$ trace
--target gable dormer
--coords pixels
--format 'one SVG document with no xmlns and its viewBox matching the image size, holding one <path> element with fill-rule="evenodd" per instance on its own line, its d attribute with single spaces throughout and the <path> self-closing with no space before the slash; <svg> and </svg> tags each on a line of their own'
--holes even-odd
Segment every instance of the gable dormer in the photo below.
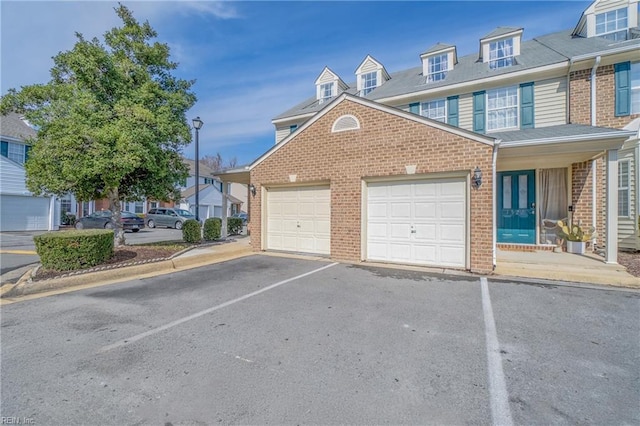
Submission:
<svg viewBox="0 0 640 426">
<path fill-rule="evenodd" d="M 480 50 L 479 54 L 480 60 L 484 63 L 488 63 L 490 69 L 497 69 L 511 66 L 516 64 L 516 56 L 520 55 L 521 41 L 523 30 L 522 28 L 506 27 L 498 27 L 480 40 Z"/>
<path fill-rule="evenodd" d="M 426 83 L 444 80 L 448 71 L 453 70 L 454 66 L 457 62 L 457 55 L 455 46 L 442 43 L 437 43 L 437 44 L 428 49 L 420 55 L 422 60 L 423 74 L 426 77 Z"/>
<path fill-rule="evenodd" d="M 335 97 L 347 89 L 348 87 L 341 78 L 326 66 L 315 82 L 316 88 L 316 98 L 319 103 L 323 103 Z"/>
<path fill-rule="evenodd" d="M 389 75 L 382 64 L 369 55 L 367 56 L 356 70 L 355 72 L 357 80 L 357 91 L 360 96 L 365 96 L 377 87 L 380 86 L 390 79 Z"/>
<path fill-rule="evenodd" d="M 638 14 L 638 0 L 596 0 L 584 11 L 572 35 L 583 37 L 601 37 L 615 41 L 626 40 L 633 37 L 634 30 L 640 25 Z"/>
</svg>

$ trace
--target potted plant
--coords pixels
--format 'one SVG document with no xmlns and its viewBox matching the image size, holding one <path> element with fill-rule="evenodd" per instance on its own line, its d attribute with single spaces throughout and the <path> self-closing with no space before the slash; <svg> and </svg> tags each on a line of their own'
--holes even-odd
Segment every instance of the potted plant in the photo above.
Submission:
<svg viewBox="0 0 640 426">
<path fill-rule="evenodd" d="M 577 254 L 585 254 L 586 243 L 595 237 L 595 229 L 591 227 L 587 229 L 583 229 L 579 224 L 569 226 L 562 221 L 557 222 L 558 230 L 557 235 L 561 238 L 565 239 L 567 243 L 567 252 Z"/>
</svg>

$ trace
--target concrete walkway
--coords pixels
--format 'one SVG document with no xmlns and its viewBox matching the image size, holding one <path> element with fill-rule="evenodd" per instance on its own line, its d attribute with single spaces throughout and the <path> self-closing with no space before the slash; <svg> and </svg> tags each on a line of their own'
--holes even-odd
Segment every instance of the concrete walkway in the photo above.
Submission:
<svg viewBox="0 0 640 426">
<path fill-rule="evenodd" d="M 602 257 L 591 253 L 583 255 L 572 254 L 564 252 L 556 253 L 548 251 L 524 252 L 497 250 L 497 266 L 494 272 L 497 275 L 577 282 L 627 287 L 640 288 L 640 279 L 627 273 L 625 267 L 618 264 L 606 264 Z"/>
</svg>

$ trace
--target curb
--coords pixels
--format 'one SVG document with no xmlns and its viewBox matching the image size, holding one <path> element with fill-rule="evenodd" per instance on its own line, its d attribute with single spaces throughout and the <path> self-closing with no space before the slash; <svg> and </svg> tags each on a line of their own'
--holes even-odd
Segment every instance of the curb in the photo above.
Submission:
<svg viewBox="0 0 640 426">
<path fill-rule="evenodd" d="M 33 281 L 33 275 L 41 265 L 28 271 L 14 284 L 5 285 L 1 287 L 0 298 L 12 298 L 65 289 L 73 290 L 87 287 L 113 284 L 129 280 L 151 277 L 222 262 L 254 254 L 249 247 L 240 247 L 233 250 L 218 252 L 210 252 L 184 257 L 175 257 L 160 261 L 129 266 L 40 281 Z"/>
</svg>

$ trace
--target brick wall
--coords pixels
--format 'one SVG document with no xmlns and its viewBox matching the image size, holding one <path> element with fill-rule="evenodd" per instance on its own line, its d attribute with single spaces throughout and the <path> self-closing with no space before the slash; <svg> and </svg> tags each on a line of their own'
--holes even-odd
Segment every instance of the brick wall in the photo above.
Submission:
<svg viewBox="0 0 640 426">
<path fill-rule="evenodd" d="M 614 65 L 600 66 L 596 72 L 596 125 L 606 127 L 621 128 L 634 119 L 640 117 L 640 114 L 620 117 L 615 117 L 615 86 Z M 591 125 L 591 98 L 590 79 L 591 69 L 572 72 L 570 76 L 570 122 L 576 124 Z"/>
<path fill-rule="evenodd" d="M 338 260 L 361 261 L 361 195 L 363 177 L 406 175 L 405 165 L 417 165 L 417 174 L 453 171 L 471 173 L 477 165 L 483 172 L 483 184 L 480 190 L 471 190 L 470 263 L 472 271 L 486 273 L 492 271 L 492 147 L 428 126 L 352 102 L 347 98 L 252 170 L 251 181 L 257 188 L 257 194 L 251 201 L 250 229 L 254 251 L 261 250 L 261 186 L 289 184 L 289 175 L 297 174 L 297 183 L 318 182 L 330 182 L 331 196 L 331 257 Z M 362 129 L 335 133 L 330 132 L 335 120 L 345 114 L 355 115 L 359 120 Z"/>
</svg>

